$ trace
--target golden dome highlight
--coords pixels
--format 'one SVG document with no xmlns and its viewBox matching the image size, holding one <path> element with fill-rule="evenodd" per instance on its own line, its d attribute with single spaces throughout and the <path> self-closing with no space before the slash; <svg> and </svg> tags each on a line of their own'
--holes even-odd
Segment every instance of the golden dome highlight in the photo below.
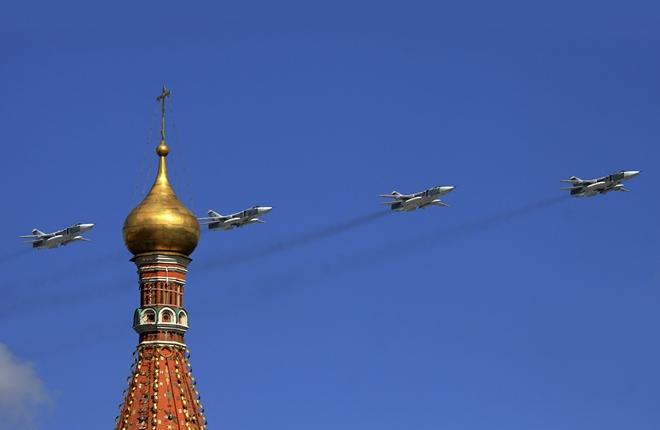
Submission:
<svg viewBox="0 0 660 430">
<path fill-rule="evenodd" d="M 189 255 L 194 251 L 199 239 L 199 224 L 194 215 L 179 201 L 170 185 L 167 174 L 166 157 L 170 152 L 163 139 L 156 151 L 159 156 L 159 166 L 156 179 L 150 191 L 141 203 L 133 209 L 126 219 L 123 228 L 124 241 L 129 251 L 135 255 L 153 252 L 171 252 Z"/>
</svg>

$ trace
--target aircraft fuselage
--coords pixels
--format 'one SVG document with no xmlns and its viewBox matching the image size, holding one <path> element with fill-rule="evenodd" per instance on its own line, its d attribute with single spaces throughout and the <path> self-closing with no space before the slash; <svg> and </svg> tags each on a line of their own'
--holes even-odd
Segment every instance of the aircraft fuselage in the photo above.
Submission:
<svg viewBox="0 0 660 430">
<path fill-rule="evenodd" d="M 273 207 L 261 207 L 257 206 L 222 218 L 219 217 L 217 221 L 213 221 L 208 224 L 208 228 L 211 230 L 230 230 L 251 224 L 263 222 L 258 217 L 271 211 Z"/>
<path fill-rule="evenodd" d="M 641 172 L 637 171 L 621 171 L 610 175 L 590 180 L 584 180 L 584 181 L 575 179 L 573 186 L 570 190 L 570 195 L 574 197 L 593 197 L 599 194 L 606 194 L 612 191 L 628 191 L 622 183 L 637 176 Z"/>
<path fill-rule="evenodd" d="M 94 224 L 89 224 L 76 224 L 72 226 L 54 233 L 44 234 L 35 229 L 34 232 L 38 233 L 32 242 L 32 247 L 36 249 L 51 249 L 66 245 L 72 242 L 86 240 L 81 234 L 93 228 Z"/>
<path fill-rule="evenodd" d="M 431 205 L 444 205 L 436 199 L 453 191 L 454 186 L 439 186 L 430 188 L 424 191 L 407 196 L 396 197 L 397 200 L 391 204 L 391 210 L 398 211 L 413 211 L 419 208 L 425 208 Z"/>
</svg>

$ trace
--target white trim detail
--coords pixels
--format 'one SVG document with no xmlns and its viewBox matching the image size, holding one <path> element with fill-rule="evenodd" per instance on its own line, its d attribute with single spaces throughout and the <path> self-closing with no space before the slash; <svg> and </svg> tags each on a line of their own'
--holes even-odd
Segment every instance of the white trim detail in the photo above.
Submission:
<svg viewBox="0 0 660 430">
<path fill-rule="evenodd" d="M 177 324 L 177 315 L 172 308 L 168 307 L 163 307 L 158 313 L 158 323 L 161 324 L 173 324 L 173 325 Z M 169 321 L 163 321 L 163 315 L 165 312 L 169 312 L 171 316 L 171 320 Z"/>
<path fill-rule="evenodd" d="M 138 344 L 141 345 L 152 344 L 150 345 L 156 344 L 175 345 L 184 347 L 188 348 L 186 344 L 174 341 L 169 341 L 159 340 L 157 341 L 142 341 Z"/>
<path fill-rule="evenodd" d="M 165 282 L 175 282 L 181 285 L 185 285 L 186 281 L 182 279 L 174 278 L 169 278 L 153 276 L 154 277 L 143 277 L 138 281 L 142 284 L 146 282 L 160 281 Z"/>
<path fill-rule="evenodd" d="M 184 268 L 168 266 L 162 266 L 158 265 L 154 266 L 148 265 L 144 265 L 139 267 L 139 271 L 141 272 L 150 271 L 170 271 L 182 273 L 184 274 L 188 272 L 188 270 Z"/>
</svg>

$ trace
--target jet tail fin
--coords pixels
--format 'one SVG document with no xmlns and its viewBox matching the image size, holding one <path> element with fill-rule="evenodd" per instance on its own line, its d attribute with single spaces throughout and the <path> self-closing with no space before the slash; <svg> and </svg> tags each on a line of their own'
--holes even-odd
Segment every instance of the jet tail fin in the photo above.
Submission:
<svg viewBox="0 0 660 430">
<path fill-rule="evenodd" d="M 400 197 L 402 197 L 402 194 L 395 190 L 394 190 L 389 194 L 381 194 L 379 195 L 380 197 L 391 198 L 395 199 L 400 200 Z"/>
<path fill-rule="evenodd" d="M 584 181 L 580 178 L 576 176 L 572 176 L 569 178 L 564 180 L 560 180 L 560 182 L 566 183 L 570 183 L 575 184 L 583 182 Z"/>
<path fill-rule="evenodd" d="M 32 234 L 36 236 L 42 236 L 46 234 L 38 229 L 34 228 L 32 231 Z"/>
<path fill-rule="evenodd" d="M 221 214 L 213 210 L 209 209 L 208 212 L 209 217 L 219 218 L 224 217 Z"/>
</svg>

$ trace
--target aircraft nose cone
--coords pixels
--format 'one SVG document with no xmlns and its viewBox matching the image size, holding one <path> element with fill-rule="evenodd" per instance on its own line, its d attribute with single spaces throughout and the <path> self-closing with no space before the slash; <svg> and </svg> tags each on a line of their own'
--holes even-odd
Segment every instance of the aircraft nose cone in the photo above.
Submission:
<svg viewBox="0 0 660 430">
<path fill-rule="evenodd" d="M 263 213 L 267 213 L 271 211 L 272 209 L 272 207 L 260 207 L 259 210 L 259 212 Z"/>
<path fill-rule="evenodd" d="M 625 177 L 631 178 L 635 177 L 640 174 L 640 171 L 626 171 L 624 174 Z"/>
<path fill-rule="evenodd" d="M 455 187 L 453 186 L 447 186 L 442 188 L 447 191 L 448 192 L 449 192 L 453 191 Z"/>
<path fill-rule="evenodd" d="M 96 225 L 92 223 L 88 223 L 86 224 L 82 224 L 79 226 L 83 229 L 87 230 L 92 228 Z"/>
</svg>

